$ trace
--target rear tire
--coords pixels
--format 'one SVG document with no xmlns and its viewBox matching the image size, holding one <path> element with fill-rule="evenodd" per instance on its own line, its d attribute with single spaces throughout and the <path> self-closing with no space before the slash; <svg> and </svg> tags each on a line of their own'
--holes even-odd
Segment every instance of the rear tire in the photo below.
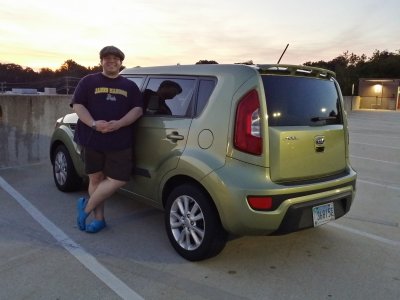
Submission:
<svg viewBox="0 0 400 300">
<path fill-rule="evenodd" d="M 78 176 L 74 166 L 70 155 L 67 149 L 64 145 L 59 145 L 56 149 L 53 154 L 53 159 L 52 163 L 53 167 L 53 177 L 56 185 L 59 190 L 65 192 L 69 192 L 76 191 L 80 189 L 82 185 L 82 178 Z"/>
<path fill-rule="evenodd" d="M 181 256 L 190 261 L 197 261 L 206 259 L 215 256 L 221 252 L 225 245 L 227 240 L 227 234 L 221 224 L 218 213 L 209 196 L 202 189 L 195 185 L 191 184 L 184 184 L 175 188 L 167 198 L 165 214 L 165 224 L 168 237 L 173 247 Z"/>
</svg>

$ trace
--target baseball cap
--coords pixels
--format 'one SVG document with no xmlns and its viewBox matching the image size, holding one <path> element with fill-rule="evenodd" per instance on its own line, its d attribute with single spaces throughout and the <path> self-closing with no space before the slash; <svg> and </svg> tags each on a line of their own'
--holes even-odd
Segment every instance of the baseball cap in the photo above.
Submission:
<svg viewBox="0 0 400 300">
<path fill-rule="evenodd" d="M 123 61 L 125 57 L 124 53 L 121 50 L 114 46 L 107 46 L 102 49 L 101 50 L 99 54 L 100 54 L 100 59 L 108 55 L 114 55 L 118 57 Z"/>
</svg>

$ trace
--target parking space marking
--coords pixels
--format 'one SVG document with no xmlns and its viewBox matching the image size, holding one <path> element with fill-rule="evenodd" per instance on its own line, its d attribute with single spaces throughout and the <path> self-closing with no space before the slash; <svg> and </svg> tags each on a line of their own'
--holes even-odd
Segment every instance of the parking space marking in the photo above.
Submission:
<svg viewBox="0 0 400 300">
<path fill-rule="evenodd" d="M 357 179 L 357 183 L 364 183 L 377 186 L 390 189 L 396 190 L 400 191 L 400 187 L 394 186 L 383 184 L 378 183 L 374 182 L 361 179 Z"/>
<path fill-rule="evenodd" d="M 381 237 L 381 236 L 376 235 L 355 229 L 336 223 L 329 223 L 326 225 L 339 229 L 355 234 L 374 240 L 379 242 L 400 248 L 400 241 L 393 240 Z"/>
<path fill-rule="evenodd" d="M 359 133 L 357 132 L 351 132 L 351 128 L 350 130 L 350 135 L 362 135 L 370 137 L 371 137 L 388 138 L 392 140 L 395 139 L 400 139 L 400 137 L 393 136 L 380 134 Z M 359 129 L 365 129 L 360 127 Z"/>
<path fill-rule="evenodd" d="M 396 150 L 400 150 L 400 148 L 398 147 L 386 146 L 375 144 L 365 143 L 351 142 L 351 145 L 361 145 L 375 147 L 383 148 L 388 149 Z"/>
<path fill-rule="evenodd" d="M 10 185 L 0 176 L 0 187 L 19 203 L 31 217 L 56 239 L 56 241 L 97 277 L 102 281 L 112 290 L 123 299 L 143 299 L 143 298 L 112 273 L 82 247 L 75 242 L 58 227 L 45 216 L 29 201 L 24 197 Z"/>
<path fill-rule="evenodd" d="M 387 164 L 400 165 L 400 163 L 387 161 L 383 160 L 374 159 L 366 157 L 358 156 L 354 155 L 350 155 L 350 157 L 359 159 L 363 159 L 377 162 L 385 163 Z"/>
</svg>

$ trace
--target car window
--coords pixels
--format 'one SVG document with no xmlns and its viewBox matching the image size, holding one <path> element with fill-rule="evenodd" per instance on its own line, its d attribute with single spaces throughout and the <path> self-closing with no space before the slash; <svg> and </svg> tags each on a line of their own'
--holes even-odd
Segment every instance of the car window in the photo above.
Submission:
<svg viewBox="0 0 400 300">
<path fill-rule="evenodd" d="M 334 82 L 330 80 L 305 77 L 284 76 L 264 75 L 262 77 L 267 105 L 269 126 L 310 126 L 334 124 L 342 124 L 342 117 L 340 114 L 340 98 Z"/>
<path fill-rule="evenodd" d="M 200 115 L 207 103 L 213 91 L 216 84 L 216 81 L 212 79 L 201 79 L 199 83 L 199 87 L 198 94 L 196 112 L 196 116 Z"/>
<path fill-rule="evenodd" d="M 181 117 L 190 116 L 192 112 L 191 105 L 196 83 L 196 79 L 192 78 L 162 78 L 159 77 L 155 78 L 150 78 L 143 93 L 145 114 L 150 115 L 167 115 Z"/>
<path fill-rule="evenodd" d="M 136 83 L 136 84 L 139 88 L 140 89 L 144 81 L 144 77 L 126 77 L 130 80 Z"/>
</svg>

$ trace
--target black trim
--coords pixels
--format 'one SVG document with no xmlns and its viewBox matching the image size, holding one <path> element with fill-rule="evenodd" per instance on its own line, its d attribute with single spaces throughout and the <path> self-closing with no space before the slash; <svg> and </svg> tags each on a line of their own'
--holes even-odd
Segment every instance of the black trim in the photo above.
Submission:
<svg viewBox="0 0 400 300">
<path fill-rule="evenodd" d="M 134 167 L 132 171 L 132 175 L 137 175 L 142 176 L 147 178 L 151 178 L 150 172 L 146 169 L 138 168 L 139 167 Z"/>
<path fill-rule="evenodd" d="M 352 202 L 352 194 L 343 194 L 341 195 L 337 195 L 318 200 L 301 203 L 290 206 L 279 228 L 271 235 L 282 235 L 301 230 L 309 228 L 314 227 L 313 223 L 312 208 L 313 207 L 331 202 L 334 202 L 335 220 L 345 215 L 350 209 Z"/>
<path fill-rule="evenodd" d="M 299 181 L 281 182 L 277 181 L 276 183 L 279 183 L 280 185 L 287 186 L 294 186 L 310 184 L 321 183 L 328 181 L 339 179 L 341 179 L 343 177 L 350 175 L 349 169 L 348 171 L 347 169 L 339 173 L 333 175 L 315 178 L 314 179 L 298 180 Z"/>
</svg>

